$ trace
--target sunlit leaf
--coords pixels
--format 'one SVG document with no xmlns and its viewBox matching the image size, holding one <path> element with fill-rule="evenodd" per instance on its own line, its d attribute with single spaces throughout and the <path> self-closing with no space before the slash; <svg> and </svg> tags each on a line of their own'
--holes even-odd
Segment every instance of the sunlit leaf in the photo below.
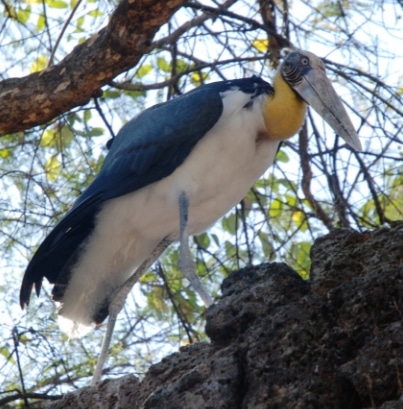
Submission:
<svg viewBox="0 0 403 409">
<path fill-rule="evenodd" d="M 283 205 L 279 200 L 275 199 L 271 202 L 269 210 L 269 216 L 274 218 L 280 216 L 283 208 Z"/>
<path fill-rule="evenodd" d="M 189 65 L 184 61 L 179 59 L 177 60 L 176 61 L 176 70 L 178 73 L 183 72 L 189 69 Z"/>
<path fill-rule="evenodd" d="M 36 26 L 37 31 L 42 31 L 45 27 L 45 16 L 42 14 L 41 13 L 38 17 L 37 23 Z"/>
<path fill-rule="evenodd" d="M 59 175 L 61 168 L 61 164 L 57 157 L 56 156 L 52 156 L 46 161 L 45 166 L 46 178 L 51 182 L 55 182 L 57 179 Z"/>
<path fill-rule="evenodd" d="M 31 10 L 30 6 L 28 6 L 24 8 L 20 8 L 16 9 L 12 4 L 7 3 L 7 7 L 5 7 L 4 13 L 6 17 L 10 18 L 17 21 L 22 24 L 25 25 L 29 19 L 31 15 Z"/>
<path fill-rule="evenodd" d="M 93 10 L 88 13 L 89 16 L 90 14 L 90 16 L 95 18 L 97 17 L 101 17 L 105 14 L 101 11 L 99 10 Z"/>
<path fill-rule="evenodd" d="M 25 8 L 20 8 L 17 13 L 19 23 L 26 24 L 28 21 L 31 15 L 31 9 L 29 6 Z"/>
<path fill-rule="evenodd" d="M 1 347 L 0 348 L 0 355 L 2 355 L 6 360 L 14 365 L 18 364 L 17 363 L 13 357 L 13 355 L 7 347 L 3 346 Z"/>
<path fill-rule="evenodd" d="M 48 7 L 59 9 L 63 9 L 68 7 L 68 5 L 65 1 L 59 0 L 46 0 L 46 3 L 50 6 Z"/>
<path fill-rule="evenodd" d="M 31 65 L 30 71 L 31 73 L 38 72 L 44 70 L 47 66 L 48 59 L 47 58 L 45 55 L 40 55 Z"/>
<path fill-rule="evenodd" d="M 81 16 L 77 19 L 76 24 L 76 32 L 82 32 L 84 21 L 85 23 L 85 19 L 84 16 Z"/>
<path fill-rule="evenodd" d="M 300 276 L 304 279 L 308 279 L 310 270 L 311 262 L 309 255 L 310 255 L 311 243 L 304 241 L 300 241 L 302 242 L 297 242 L 293 243 L 291 251 L 296 259 L 296 269 Z"/>
<path fill-rule="evenodd" d="M 257 39 L 252 42 L 252 46 L 258 51 L 262 53 L 266 53 L 268 50 L 269 43 L 268 39 Z"/>
<path fill-rule="evenodd" d="M 142 78 L 148 74 L 153 70 L 153 66 L 150 64 L 144 64 L 137 70 L 136 75 L 136 77 L 141 78 Z"/>
<path fill-rule="evenodd" d="M 11 154 L 11 151 L 8 149 L 0 149 L 0 157 L 4 159 L 8 158 Z"/>
<path fill-rule="evenodd" d="M 298 202 L 298 200 L 296 196 L 292 194 L 286 193 L 288 194 L 285 194 L 286 201 L 288 206 L 291 207 L 296 207 Z"/>
<path fill-rule="evenodd" d="M 167 62 L 165 58 L 161 57 L 158 57 L 156 61 L 157 61 L 157 67 L 161 70 L 165 72 L 171 72 L 171 65 Z"/>
<path fill-rule="evenodd" d="M 85 122 L 87 122 L 91 119 L 92 115 L 92 111 L 89 109 L 85 110 L 84 113 L 83 118 Z"/>
<path fill-rule="evenodd" d="M 297 210 L 292 213 L 292 218 L 293 222 L 297 225 L 297 227 L 301 229 L 301 231 L 305 231 L 307 228 L 306 218 L 304 212 L 300 211 L 301 210 Z"/>
<path fill-rule="evenodd" d="M 195 86 L 199 86 L 201 85 L 208 80 L 209 77 L 208 74 L 200 72 L 193 72 L 191 76 L 191 81 Z"/>
<path fill-rule="evenodd" d="M 47 128 L 42 134 L 40 141 L 40 146 L 43 147 L 48 147 L 55 146 L 56 142 L 56 133 L 54 129 L 50 128 Z"/>
</svg>

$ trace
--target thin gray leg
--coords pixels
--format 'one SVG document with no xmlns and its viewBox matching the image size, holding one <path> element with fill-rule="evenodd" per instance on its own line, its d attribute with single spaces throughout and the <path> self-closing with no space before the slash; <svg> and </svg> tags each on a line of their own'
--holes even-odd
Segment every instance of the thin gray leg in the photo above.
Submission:
<svg viewBox="0 0 403 409">
<path fill-rule="evenodd" d="M 188 227 L 188 217 L 189 199 L 185 192 L 182 192 L 179 197 L 180 227 L 180 233 L 179 237 L 180 243 L 179 267 L 183 274 L 188 280 L 199 295 L 207 307 L 213 304 L 213 301 L 210 295 L 204 287 L 196 273 L 196 266 L 194 262 L 189 248 Z"/>
<path fill-rule="evenodd" d="M 134 285 L 139 279 L 160 256 L 171 243 L 170 239 L 164 238 L 157 246 L 150 255 L 130 277 L 125 281 L 123 285 L 116 290 L 112 295 L 108 310 L 109 314 L 106 331 L 103 340 L 100 355 L 98 359 L 96 367 L 91 383 L 92 386 L 99 382 L 102 375 L 102 370 L 108 355 L 108 352 L 112 337 L 118 314 L 122 309 L 128 295 Z"/>
</svg>

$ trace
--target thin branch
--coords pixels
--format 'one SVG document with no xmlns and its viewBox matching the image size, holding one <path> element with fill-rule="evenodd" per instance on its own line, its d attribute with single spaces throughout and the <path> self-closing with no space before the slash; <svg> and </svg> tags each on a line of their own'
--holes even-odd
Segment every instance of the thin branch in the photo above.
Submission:
<svg viewBox="0 0 403 409">
<path fill-rule="evenodd" d="M 166 276 L 164 272 L 160 263 L 158 263 L 156 270 L 159 277 L 163 280 L 164 286 L 168 294 L 168 296 L 171 301 L 176 314 L 184 329 L 187 335 L 189 343 L 193 343 L 194 341 L 192 337 L 191 332 L 197 335 L 197 334 L 192 328 L 191 324 L 187 320 L 180 307 L 175 303 L 174 296 L 167 281 Z"/>
<path fill-rule="evenodd" d="M 307 128 L 306 122 L 299 133 L 299 148 L 300 160 L 302 171 L 302 181 L 301 185 L 303 192 L 318 218 L 323 222 L 326 227 L 330 230 L 333 228 L 333 223 L 329 217 L 314 197 L 311 191 L 310 187 L 312 179 L 312 171 L 310 165 L 310 158 L 308 152 L 308 143 Z"/>
<path fill-rule="evenodd" d="M 109 85 L 122 90 L 141 92 L 146 91 L 160 89 L 167 87 L 169 87 L 178 82 L 179 79 L 194 72 L 197 72 L 209 68 L 213 69 L 218 66 L 223 65 L 227 65 L 231 63 L 250 62 L 263 60 L 266 58 L 263 56 L 257 56 L 255 57 L 249 57 L 240 59 L 238 58 L 222 60 L 218 61 L 214 61 L 210 63 L 205 62 L 201 62 L 197 65 L 191 68 L 184 70 L 177 74 L 171 76 L 167 79 L 163 81 L 149 84 L 124 82 L 120 83 L 115 81 L 110 81 Z"/>
<path fill-rule="evenodd" d="M 82 0 L 78 0 L 74 7 L 67 18 L 53 47 L 51 54 L 49 58 L 48 67 L 51 67 L 53 64 L 54 57 L 61 40 L 74 15 L 78 9 L 81 4 Z"/>
<path fill-rule="evenodd" d="M 21 363 L 19 353 L 19 335 L 16 325 L 13 329 L 12 333 L 14 345 L 15 355 L 16 353 L 16 359 L 18 370 L 21 385 L 23 394 L 22 395 L 26 409 L 30 407 L 28 399 L 26 396 L 26 391 L 23 373 L 21 366 Z"/>
</svg>

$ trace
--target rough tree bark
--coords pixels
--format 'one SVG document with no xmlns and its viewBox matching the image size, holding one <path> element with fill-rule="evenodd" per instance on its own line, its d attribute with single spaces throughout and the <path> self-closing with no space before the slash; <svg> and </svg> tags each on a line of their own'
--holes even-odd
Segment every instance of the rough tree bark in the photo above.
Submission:
<svg viewBox="0 0 403 409">
<path fill-rule="evenodd" d="M 403 408 L 403 225 L 391 229 L 383 228 L 373 232 L 359 233 L 345 229 L 336 231 L 316 241 L 311 252 L 312 264 L 311 281 L 304 281 L 285 264 L 269 264 L 234 272 L 223 282 L 221 299 L 207 311 L 207 332 L 212 343 L 200 343 L 188 346 L 151 367 L 141 382 L 132 375 L 115 380 L 105 380 L 96 387 L 89 387 L 70 394 L 48 406 L 52 409 L 85 408 L 209 409 L 314 408 L 322 409 Z"/>
<path fill-rule="evenodd" d="M 99 93 L 99 89 L 119 74 L 136 65 L 144 53 L 148 51 L 155 34 L 159 29 L 186 0 L 122 0 L 112 16 L 108 25 L 98 33 L 77 47 L 59 63 L 44 70 L 21 78 L 11 78 L 0 82 L 0 135 L 26 130 L 34 126 L 44 123 L 73 108 L 87 103 L 90 98 Z"/>
</svg>

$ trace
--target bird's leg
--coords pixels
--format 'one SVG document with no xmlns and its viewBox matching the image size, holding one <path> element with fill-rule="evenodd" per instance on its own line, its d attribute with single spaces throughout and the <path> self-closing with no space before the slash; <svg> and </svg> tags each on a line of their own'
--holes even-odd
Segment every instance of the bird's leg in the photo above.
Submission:
<svg viewBox="0 0 403 409">
<path fill-rule="evenodd" d="M 100 355 L 98 359 L 96 367 L 91 383 L 92 386 L 99 382 L 102 375 L 103 367 L 107 358 L 108 352 L 112 337 L 118 314 L 122 309 L 128 295 L 134 285 L 140 278 L 159 257 L 165 250 L 171 242 L 168 238 L 164 238 L 147 258 L 131 276 L 118 288 L 113 292 L 108 308 L 109 316 L 106 331 L 103 340 Z"/>
<path fill-rule="evenodd" d="M 196 273 L 196 266 L 194 262 L 189 248 L 188 229 L 188 219 L 189 199 L 185 192 L 182 192 L 179 197 L 180 227 L 180 233 L 179 238 L 180 242 L 179 267 L 183 274 L 188 280 L 196 291 L 200 296 L 206 306 L 210 306 L 213 302 L 212 298 L 202 284 Z"/>
</svg>

